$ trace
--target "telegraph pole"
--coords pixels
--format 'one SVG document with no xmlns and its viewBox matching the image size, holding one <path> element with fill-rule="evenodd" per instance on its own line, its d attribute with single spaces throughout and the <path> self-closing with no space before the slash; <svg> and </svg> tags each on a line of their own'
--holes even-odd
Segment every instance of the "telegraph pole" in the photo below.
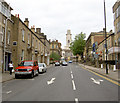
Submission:
<svg viewBox="0 0 120 103">
<path fill-rule="evenodd" d="M 104 1 L 104 16 L 105 28 L 105 46 L 106 58 L 106 74 L 108 74 L 107 59 L 107 51 L 108 53 L 107 48 L 107 40 L 106 27 L 106 9 L 105 0 Z"/>
</svg>

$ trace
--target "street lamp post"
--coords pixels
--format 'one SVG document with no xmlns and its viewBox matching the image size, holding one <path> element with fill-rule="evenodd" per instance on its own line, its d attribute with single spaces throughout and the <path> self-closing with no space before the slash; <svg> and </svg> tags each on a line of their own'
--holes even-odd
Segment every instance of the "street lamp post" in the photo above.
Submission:
<svg viewBox="0 0 120 103">
<path fill-rule="evenodd" d="M 105 28 L 105 45 L 106 57 L 106 74 L 108 74 L 107 59 L 107 40 L 106 27 L 106 9 L 105 0 L 104 1 L 104 16 Z"/>
</svg>

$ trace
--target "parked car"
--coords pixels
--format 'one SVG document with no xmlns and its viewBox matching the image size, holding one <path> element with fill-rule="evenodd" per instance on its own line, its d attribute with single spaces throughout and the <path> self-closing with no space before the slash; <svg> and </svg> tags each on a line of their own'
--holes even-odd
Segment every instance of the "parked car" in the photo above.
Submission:
<svg viewBox="0 0 120 103">
<path fill-rule="evenodd" d="M 64 61 L 63 63 L 62 61 L 62 66 L 67 66 L 68 65 L 66 61 Z"/>
<path fill-rule="evenodd" d="M 56 61 L 55 66 L 60 66 L 60 64 L 61 63 L 57 62 Z"/>
<path fill-rule="evenodd" d="M 32 78 L 36 75 L 38 75 L 39 71 L 38 66 L 38 62 L 36 61 L 22 61 L 19 66 L 15 69 L 15 78 L 18 78 L 20 76 L 30 75 Z"/>
<path fill-rule="evenodd" d="M 39 69 L 39 73 L 42 73 L 47 71 L 47 68 L 45 63 L 38 63 Z"/>
<path fill-rule="evenodd" d="M 71 59 L 69 62 L 70 63 L 72 63 Z"/>
</svg>

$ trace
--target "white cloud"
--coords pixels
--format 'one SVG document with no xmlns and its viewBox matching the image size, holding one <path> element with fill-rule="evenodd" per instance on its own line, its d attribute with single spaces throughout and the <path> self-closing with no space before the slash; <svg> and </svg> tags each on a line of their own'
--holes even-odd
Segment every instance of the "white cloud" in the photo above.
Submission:
<svg viewBox="0 0 120 103">
<path fill-rule="evenodd" d="M 20 14 L 20 18 L 24 21 L 24 18 L 29 18 L 30 24 L 30 25 L 34 25 L 37 27 L 41 27 L 43 33 L 44 31 L 45 35 L 46 33 L 48 38 L 55 39 L 55 38 L 59 40 L 64 46 L 65 44 L 65 42 L 67 29 L 71 29 L 72 34 L 74 39 L 75 34 L 80 34 L 78 33 L 83 32 L 87 34 L 87 37 L 90 33 L 96 31 L 94 32 L 100 31 L 103 29 L 104 25 L 104 14 L 103 10 L 104 10 L 103 0 L 5 0 L 9 3 L 10 3 L 13 9 L 13 14 Z M 113 17 L 112 8 L 116 0 L 106 0 L 107 19 L 107 30 L 113 29 Z"/>
</svg>

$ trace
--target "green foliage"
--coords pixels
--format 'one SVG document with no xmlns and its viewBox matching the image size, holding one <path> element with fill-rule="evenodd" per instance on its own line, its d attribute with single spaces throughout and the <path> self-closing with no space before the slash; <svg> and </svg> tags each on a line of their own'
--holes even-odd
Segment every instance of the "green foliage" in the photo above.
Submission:
<svg viewBox="0 0 120 103">
<path fill-rule="evenodd" d="M 60 59 L 60 55 L 54 52 L 50 54 L 50 58 L 54 61 L 59 60 Z"/>
<path fill-rule="evenodd" d="M 75 36 L 75 40 L 71 43 L 70 49 L 71 49 L 74 55 L 80 54 L 78 55 L 83 55 L 85 44 L 85 40 L 84 39 L 86 38 L 86 34 L 81 32 L 81 33 Z"/>
</svg>

